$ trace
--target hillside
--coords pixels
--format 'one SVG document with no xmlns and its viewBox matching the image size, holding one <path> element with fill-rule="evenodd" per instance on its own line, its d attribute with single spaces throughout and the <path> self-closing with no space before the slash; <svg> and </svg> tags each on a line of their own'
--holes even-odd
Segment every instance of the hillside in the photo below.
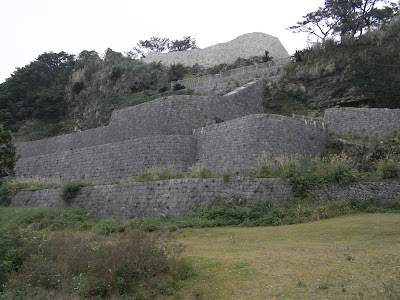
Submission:
<svg viewBox="0 0 400 300">
<path fill-rule="evenodd" d="M 308 49 L 296 52 L 295 57 L 297 63 L 290 66 L 280 82 L 266 89 L 265 105 L 267 110 L 281 113 L 290 114 L 293 109 L 290 105 L 306 108 L 312 114 L 321 114 L 326 108 L 337 107 L 375 107 L 400 108 L 400 17 L 392 21 L 385 30 L 377 30 L 368 32 L 357 39 L 345 39 L 342 43 L 338 43 L 333 40 L 328 40 L 323 44 L 317 44 Z"/>
<path fill-rule="evenodd" d="M 176 94 L 190 94 L 196 91 L 178 86 L 174 88 L 170 86 L 170 81 L 210 74 L 216 74 L 228 70 L 262 62 L 269 58 L 260 56 L 247 58 L 239 58 L 231 65 L 223 63 L 207 69 L 197 64 L 189 68 L 179 64 L 168 66 L 158 63 L 145 63 L 139 60 L 130 58 L 108 49 L 102 59 L 95 51 L 83 51 L 76 59 L 66 53 L 46 53 L 24 68 L 19 69 L 13 76 L 0 86 L 0 121 L 8 128 L 13 130 L 20 140 L 30 140 L 107 125 L 112 110 L 141 103 L 158 98 Z M 295 54 L 296 63 L 290 64 L 280 82 L 275 80 L 266 86 L 264 101 L 265 111 L 287 115 L 296 113 L 321 116 L 326 108 L 337 107 L 381 107 L 396 108 L 400 107 L 400 97 L 399 20 L 394 19 L 386 29 L 369 32 L 357 39 L 347 41 L 340 44 L 328 40 L 322 45 L 318 44 Z"/>
</svg>

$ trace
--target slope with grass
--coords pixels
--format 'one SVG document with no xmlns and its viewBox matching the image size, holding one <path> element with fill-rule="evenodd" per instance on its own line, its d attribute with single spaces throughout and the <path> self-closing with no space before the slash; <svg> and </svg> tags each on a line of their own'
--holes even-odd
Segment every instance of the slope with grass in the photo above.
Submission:
<svg viewBox="0 0 400 300">
<path fill-rule="evenodd" d="M 398 299 L 400 295 L 400 214 L 358 214 L 310 223 L 277 227 L 196 229 L 180 231 L 177 236 L 179 241 L 187 247 L 183 255 L 190 258 L 198 274 L 186 283 L 181 294 L 181 299 Z"/>
</svg>

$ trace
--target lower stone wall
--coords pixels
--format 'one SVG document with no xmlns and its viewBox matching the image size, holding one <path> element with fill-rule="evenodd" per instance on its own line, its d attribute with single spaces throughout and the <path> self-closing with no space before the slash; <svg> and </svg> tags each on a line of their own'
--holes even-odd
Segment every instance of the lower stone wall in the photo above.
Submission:
<svg viewBox="0 0 400 300">
<path fill-rule="evenodd" d="M 336 201 L 345 201 L 353 199 L 364 201 L 372 199 L 381 200 L 400 200 L 400 181 L 381 181 L 377 182 L 367 181 L 357 182 L 346 185 L 340 184 L 324 184 L 319 186 L 312 192 L 313 194 L 314 201 L 324 203 Z"/>
<path fill-rule="evenodd" d="M 278 204 L 284 203 L 293 197 L 289 183 L 284 179 L 233 177 L 226 181 L 220 178 L 196 179 L 198 178 L 176 179 L 167 181 L 137 182 L 109 185 L 102 185 L 83 188 L 78 197 L 72 201 L 71 206 L 84 208 L 93 213 L 102 217 L 121 217 L 158 216 L 166 215 L 179 216 L 186 214 L 197 207 L 212 203 L 220 203 L 238 196 L 248 199 L 248 203 L 268 198 Z M 11 201 L 11 206 L 27 206 L 31 207 L 48 206 L 66 206 L 65 202 L 60 198 L 61 188 L 35 191 L 23 191 L 16 194 Z"/>
<path fill-rule="evenodd" d="M 247 203 L 253 203 L 259 200 L 270 200 L 277 204 L 283 204 L 287 201 L 293 199 L 291 188 L 288 182 L 283 179 L 265 178 L 233 177 L 226 181 L 221 178 L 195 179 L 197 178 L 177 179 L 166 181 L 142 182 L 135 182 L 111 185 L 100 185 L 83 188 L 77 198 L 70 203 L 71 207 L 80 207 L 102 217 L 133 217 L 170 215 L 175 217 L 184 215 L 197 207 L 209 204 L 217 204 L 228 201 L 236 197 L 247 199 Z M 321 185 L 314 192 L 314 201 L 324 203 L 341 200 L 346 201 L 353 199 L 364 201 L 372 199 L 376 201 L 395 200 L 400 201 L 400 181 L 381 181 L 379 182 L 358 182 L 346 185 L 332 184 Z M 48 189 L 35 191 L 21 191 L 12 198 L 11 206 L 42 207 L 56 207 L 67 206 L 61 198 L 61 189 Z"/>
</svg>

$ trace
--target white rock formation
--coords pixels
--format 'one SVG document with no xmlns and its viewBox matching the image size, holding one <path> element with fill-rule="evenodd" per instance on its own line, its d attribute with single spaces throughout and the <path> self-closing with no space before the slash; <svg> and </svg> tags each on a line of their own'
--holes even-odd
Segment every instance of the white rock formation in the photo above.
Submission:
<svg viewBox="0 0 400 300">
<path fill-rule="evenodd" d="M 265 51 L 269 51 L 269 56 L 273 57 L 274 60 L 289 57 L 288 53 L 278 38 L 264 33 L 257 32 L 242 35 L 229 42 L 221 43 L 202 49 L 164 53 L 151 52 L 142 60 L 147 63 L 154 62 L 160 62 L 165 65 L 170 65 L 180 63 L 186 66 L 194 66 L 196 63 L 204 67 L 211 67 L 223 63 L 230 64 L 234 63 L 237 58 L 249 58 L 253 56 L 263 56 Z"/>
</svg>

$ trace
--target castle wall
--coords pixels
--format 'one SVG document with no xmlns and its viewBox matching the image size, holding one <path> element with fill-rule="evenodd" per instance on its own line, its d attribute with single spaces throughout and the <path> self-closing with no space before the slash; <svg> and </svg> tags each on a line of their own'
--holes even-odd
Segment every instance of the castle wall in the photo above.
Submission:
<svg viewBox="0 0 400 300">
<path fill-rule="evenodd" d="M 192 134 L 193 129 L 212 124 L 219 120 L 228 120 L 251 114 L 264 112 L 261 103 L 263 89 L 262 82 L 253 84 L 247 88 L 232 95 L 224 97 L 214 96 L 173 96 L 159 99 L 113 112 L 108 126 L 88 130 L 30 142 L 17 143 L 18 152 L 23 158 L 66 151 L 143 137 L 159 135 L 184 134 Z"/>
<path fill-rule="evenodd" d="M 212 95 L 223 95 L 237 87 L 242 85 L 257 78 L 272 78 L 273 81 L 276 81 L 284 71 L 284 67 L 291 62 L 291 58 L 287 57 L 282 59 L 243 67 L 231 70 L 225 71 L 215 75 L 208 75 L 171 82 L 171 86 L 172 88 L 178 83 L 192 89 L 197 93 Z"/>
<path fill-rule="evenodd" d="M 159 166 L 175 165 L 179 169 L 185 170 L 195 163 L 196 149 L 196 140 L 193 136 L 169 135 L 167 136 L 155 136 L 136 139 L 77 149 L 24 158 L 22 158 L 17 162 L 16 171 L 16 177 L 29 177 L 33 176 L 46 177 L 59 177 L 67 181 L 90 180 L 97 182 L 104 182 L 111 181 L 122 178 L 134 178 L 150 167 Z"/>
<path fill-rule="evenodd" d="M 273 57 L 273 59 L 280 59 L 290 56 L 278 38 L 272 36 L 264 33 L 257 32 L 242 35 L 231 41 L 226 43 L 222 43 L 211 46 L 204 49 L 195 49 L 187 51 L 180 51 L 165 53 L 153 52 L 149 52 L 143 60 L 144 62 L 149 63 L 153 62 L 157 63 L 160 62 L 164 65 L 182 64 L 190 67 L 196 64 L 205 67 L 212 67 L 221 64 L 231 64 L 235 62 L 238 57 L 246 59 L 255 56 L 261 56 L 265 55 L 265 51 L 269 51 L 269 56 Z"/>
<path fill-rule="evenodd" d="M 271 115 L 259 114 L 244 117 L 196 130 L 195 134 L 198 138 L 197 162 L 208 167 L 215 172 L 221 172 L 225 171 L 234 172 L 238 172 L 249 171 L 256 163 L 258 158 L 262 155 L 266 155 L 271 158 L 287 154 L 312 155 L 314 156 L 320 154 L 324 147 L 325 136 L 323 131 L 319 128 L 309 125 L 305 125 L 304 122 L 287 117 L 278 115 Z"/>
<path fill-rule="evenodd" d="M 110 128 L 117 134 L 123 135 L 123 138 L 128 139 L 140 135 L 148 136 L 156 134 L 192 134 L 194 129 L 216 123 L 219 120 L 231 120 L 246 115 L 264 112 L 261 104 L 262 94 L 262 82 L 253 84 L 244 90 L 226 97 L 212 96 L 176 96 L 165 99 L 161 99 L 153 101 L 147 105 L 140 105 L 113 112 L 110 122 Z"/>
<path fill-rule="evenodd" d="M 348 134 L 357 135 L 362 137 L 371 136 L 378 136 L 383 135 L 396 129 L 400 129 L 400 109 L 362 108 L 335 108 L 331 109 L 326 109 L 323 121 L 326 125 L 328 130 L 338 134 Z"/>
<path fill-rule="evenodd" d="M 374 199 L 374 201 L 387 200 L 400 200 L 400 181 L 365 181 L 363 182 L 357 182 L 345 185 L 341 184 L 322 184 L 312 191 L 314 201 L 324 203 L 335 201 L 348 201 L 354 199 L 364 201 Z"/>
<path fill-rule="evenodd" d="M 289 183 L 283 179 L 238 177 L 232 177 L 228 182 L 220 178 L 197 179 L 193 178 L 164 181 L 144 182 L 137 182 L 109 185 L 102 185 L 82 188 L 76 199 L 72 200 L 71 206 L 84 208 L 93 213 L 102 217 L 133 217 L 169 215 L 174 216 L 181 216 L 200 206 L 219 203 L 228 201 L 234 197 L 242 197 L 249 204 L 259 200 L 271 200 L 277 204 L 282 204 L 293 198 Z M 315 202 L 348 201 L 352 199 L 364 201 L 371 200 L 377 201 L 398 200 L 400 192 L 400 181 L 382 181 L 380 182 L 357 182 L 346 185 L 332 184 L 320 185 L 313 193 Z M 61 198 L 61 189 L 47 189 L 35 191 L 21 191 L 12 198 L 11 206 L 45 207 L 66 206 L 65 202 Z"/>
<path fill-rule="evenodd" d="M 239 196 L 248 199 L 247 203 L 269 199 L 280 205 L 293 197 L 290 186 L 286 180 L 265 178 L 260 179 L 245 177 L 232 177 L 228 182 L 220 178 L 198 179 L 194 178 L 182 179 L 175 179 L 167 181 L 137 182 L 109 185 L 92 186 L 83 188 L 77 198 L 73 200 L 71 206 L 84 208 L 93 213 L 103 217 L 124 217 L 157 216 L 165 215 L 180 216 L 198 207 L 211 203 L 219 203 L 230 200 L 234 196 Z M 12 198 L 11 206 L 66 206 L 65 202 L 61 198 L 61 188 L 35 191 L 21 191 Z"/>
</svg>

